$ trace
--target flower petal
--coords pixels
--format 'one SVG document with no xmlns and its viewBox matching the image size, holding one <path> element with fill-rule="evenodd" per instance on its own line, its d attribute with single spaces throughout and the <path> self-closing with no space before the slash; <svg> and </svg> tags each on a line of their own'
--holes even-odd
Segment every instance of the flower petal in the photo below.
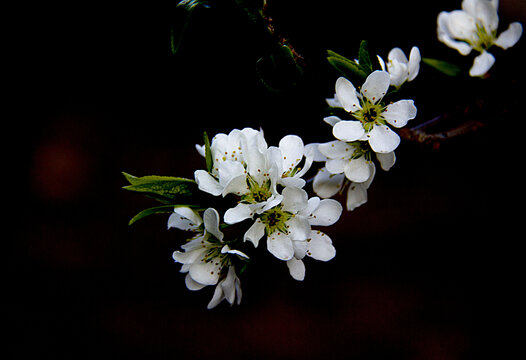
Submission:
<svg viewBox="0 0 526 360">
<path fill-rule="evenodd" d="M 350 145 L 343 141 L 335 140 L 330 142 L 321 144 L 318 146 L 318 150 L 325 156 L 330 159 L 335 159 L 350 158 L 354 150 L 354 146 Z"/>
<path fill-rule="evenodd" d="M 258 247 L 259 242 L 262 237 L 264 236 L 265 232 L 265 226 L 259 218 L 258 218 L 246 232 L 244 236 L 244 241 L 249 241 L 253 243 L 254 247 Z"/>
<path fill-rule="evenodd" d="M 408 81 L 411 81 L 415 79 L 419 72 L 421 59 L 421 55 L 418 47 L 414 46 L 411 50 L 409 59 L 408 70 Z"/>
<path fill-rule="evenodd" d="M 313 183 L 313 189 L 315 193 L 319 196 L 323 198 L 329 198 L 333 196 L 339 192 L 343 185 L 343 182 L 345 178 L 344 174 L 332 174 L 325 168 L 321 168 L 318 172 L 314 178 Z"/>
<path fill-rule="evenodd" d="M 398 146 L 400 142 L 400 137 L 387 126 L 385 125 L 375 125 L 372 130 L 368 133 L 369 143 L 374 152 L 381 153 L 386 153 L 394 151 Z"/>
<path fill-rule="evenodd" d="M 367 99 L 373 103 L 377 103 L 384 97 L 387 92 L 390 85 L 390 76 L 388 72 L 378 70 L 371 73 L 367 78 L 365 82 L 362 87 L 361 92 Z"/>
<path fill-rule="evenodd" d="M 310 238 L 307 243 L 307 255 L 317 260 L 322 261 L 328 261 L 332 259 L 336 254 L 336 250 L 332 244 L 332 241 L 329 236 L 320 231 L 311 231 Z"/>
<path fill-rule="evenodd" d="M 203 170 L 198 170 L 194 172 L 194 177 L 199 189 L 203 191 L 211 194 L 215 196 L 221 195 L 223 188 L 215 178 L 210 175 L 207 171 Z"/>
<path fill-rule="evenodd" d="M 292 242 L 290 238 L 285 234 L 281 232 L 276 231 L 267 237 L 267 250 L 277 258 L 281 260 L 290 260 L 294 254 L 294 250 Z"/>
<path fill-rule="evenodd" d="M 332 126 L 333 126 L 337 123 L 341 121 L 343 121 L 337 116 L 328 116 L 323 119 L 323 121 Z"/>
<path fill-rule="evenodd" d="M 201 261 L 190 266 L 189 273 L 193 280 L 201 284 L 206 285 L 213 285 L 217 284 L 219 278 L 221 265 L 219 261 L 214 261 L 217 259 L 213 259 L 208 262 Z"/>
<path fill-rule="evenodd" d="M 485 75 L 493 65 L 495 61 L 495 59 L 493 55 L 485 51 L 484 51 L 474 59 L 474 63 L 469 72 L 470 76 L 474 77 L 481 76 Z"/>
<path fill-rule="evenodd" d="M 351 181 L 360 183 L 368 180 L 371 174 L 370 166 L 368 161 L 363 156 L 359 158 L 349 161 L 345 167 L 344 172 L 346 177 Z"/>
<path fill-rule="evenodd" d="M 329 173 L 334 174 L 340 174 L 344 172 L 347 165 L 350 160 L 346 159 L 328 159 L 326 163 L 326 168 Z"/>
<path fill-rule="evenodd" d="M 377 153 L 376 155 L 381 167 L 384 171 L 388 171 L 394 165 L 396 161 L 396 157 L 394 152 L 389 152 L 391 153 Z"/>
<path fill-rule="evenodd" d="M 346 111 L 350 112 L 354 112 L 361 109 L 360 103 L 357 94 L 356 90 L 352 83 L 348 80 L 342 77 L 337 79 L 335 88 L 336 94 L 337 99 Z"/>
<path fill-rule="evenodd" d="M 365 131 L 360 121 L 350 120 L 352 121 L 341 121 L 335 124 L 333 128 L 333 134 L 336 138 L 340 140 L 349 142 L 358 140 L 362 137 Z"/>
<path fill-rule="evenodd" d="M 498 46 L 504 49 L 508 49 L 516 44 L 522 35 L 523 30 L 522 25 L 518 22 L 514 22 L 509 25 L 508 29 L 501 33 L 494 43 Z"/>
<path fill-rule="evenodd" d="M 247 204 L 239 203 L 236 207 L 228 209 L 225 213 L 224 218 L 225 223 L 229 224 L 233 224 L 238 223 L 253 216 L 253 212 L 251 207 Z"/>
<path fill-rule="evenodd" d="M 219 230 L 220 217 L 217 211 L 212 208 L 207 208 L 203 214 L 203 218 L 205 229 L 207 232 L 215 236 L 219 240 L 223 240 L 224 234 Z"/>
<path fill-rule="evenodd" d="M 306 272 L 305 266 L 302 260 L 299 260 L 295 258 L 293 258 L 289 260 L 288 259 L 287 264 L 290 274 L 295 280 L 302 281 L 303 281 L 305 276 L 305 270 Z"/>
<path fill-rule="evenodd" d="M 446 12 L 441 12 L 437 19 L 437 31 L 438 39 L 445 44 L 450 47 L 455 49 L 463 55 L 467 55 L 471 52 L 472 48 L 470 45 L 462 41 L 455 41 L 449 29 L 450 13 Z"/>
<path fill-rule="evenodd" d="M 348 211 L 352 211 L 358 207 L 366 203 L 367 201 L 367 189 L 364 184 L 352 183 L 349 187 L 347 194 L 346 203 L 346 207 Z"/>
<path fill-rule="evenodd" d="M 283 198 L 282 203 L 283 207 L 283 211 L 287 211 L 295 214 L 307 207 L 308 201 L 308 194 L 304 190 L 294 187 L 285 187 L 282 192 Z"/>
<path fill-rule="evenodd" d="M 292 241 L 301 241 L 306 240 L 309 235 L 311 228 L 309 223 L 306 217 L 300 216 L 295 216 L 286 222 L 288 229 L 288 235 Z"/>
<path fill-rule="evenodd" d="M 196 291 L 201 289 L 205 287 L 206 285 L 201 284 L 193 280 L 189 273 L 187 274 L 185 278 L 185 284 L 188 289 L 192 291 Z"/>
<path fill-rule="evenodd" d="M 203 221 L 197 212 L 187 207 L 175 207 L 173 212 L 170 216 L 168 220 L 168 228 L 177 228 L 183 230 L 196 230 L 197 228 Z"/>
<path fill-rule="evenodd" d="M 390 124 L 398 128 L 405 126 L 409 120 L 416 118 L 417 111 L 413 100 L 401 100 L 394 103 L 390 104 L 386 107 L 384 112 L 382 113 L 382 117 Z"/>
<path fill-rule="evenodd" d="M 338 201 L 331 199 L 325 199 L 320 201 L 319 205 L 316 210 L 313 211 L 309 220 L 310 226 L 328 226 L 332 225 L 338 221 L 341 215 L 343 210 L 341 205 Z"/>
<path fill-rule="evenodd" d="M 456 10 L 449 13 L 449 16 L 447 22 L 448 28 L 453 38 L 466 41 L 471 40 L 476 33 L 476 21 L 475 17 L 464 11 L 460 10 Z"/>
<path fill-rule="evenodd" d="M 279 148 L 282 154 L 283 168 L 284 172 L 289 171 L 295 168 L 302 159 L 304 152 L 304 144 L 301 138 L 295 135 L 287 135 L 280 140 L 279 144 Z"/>
</svg>

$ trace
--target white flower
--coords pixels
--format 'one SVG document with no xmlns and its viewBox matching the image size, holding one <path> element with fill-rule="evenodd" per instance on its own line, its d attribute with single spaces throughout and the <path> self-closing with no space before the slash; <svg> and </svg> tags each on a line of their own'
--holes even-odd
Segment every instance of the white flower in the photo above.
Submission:
<svg viewBox="0 0 526 360">
<path fill-rule="evenodd" d="M 224 196 L 229 193 L 240 191 L 246 192 L 246 179 L 247 173 L 246 169 L 253 170 L 262 156 L 261 154 L 267 150 L 267 146 L 262 131 L 257 131 L 250 128 L 246 128 L 242 130 L 233 129 L 228 135 L 224 134 L 217 134 L 212 140 L 210 147 L 213 163 L 212 168 L 210 173 L 204 170 L 199 170 L 195 171 L 194 176 L 200 190 L 204 191 L 216 196 L 220 195 Z M 200 146 L 196 146 L 200 154 L 204 156 L 204 148 Z M 259 177 L 261 174 L 256 172 L 255 176 Z"/>
<path fill-rule="evenodd" d="M 337 201 L 329 199 L 321 200 L 317 197 L 309 199 L 307 193 L 302 189 L 294 187 L 286 187 L 283 191 L 283 200 L 281 204 L 259 215 L 245 234 L 244 239 L 253 243 L 256 248 L 261 238 L 266 235 L 267 250 L 277 258 L 288 262 L 289 269 L 293 277 L 298 280 L 303 280 L 305 270 L 303 263 L 297 262 L 307 255 L 319 260 L 328 261 L 336 254 L 329 237 L 317 231 L 313 231 L 311 226 L 326 226 L 334 224 L 339 218 L 342 210 L 340 205 Z"/>
<path fill-rule="evenodd" d="M 469 72 L 471 76 L 483 76 L 491 68 L 495 61 L 495 57 L 486 51 L 493 45 L 497 45 L 503 49 L 507 49 L 515 45 L 522 35 L 522 25 L 518 22 L 511 23 L 507 30 L 503 32 L 497 37 L 497 31 L 499 20 L 497 12 L 498 4 L 498 0 L 462 0 L 462 10 L 457 10 L 450 12 L 441 12 L 438 17 L 437 22 L 437 27 L 438 39 L 448 46 L 455 49 L 463 55 L 468 55 L 473 49 L 481 53 L 475 59 L 472 67 Z"/>
<path fill-rule="evenodd" d="M 390 76 L 391 84 L 397 88 L 398 88 L 405 82 L 414 80 L 418 74 L 420 67 L 421 56 L 418 47 L 413 47 L 410 53 L 409 60 L 400 48 L 394 48 L 389 52 L 388 57 L 387 70 Z M 385 62 L 379 55 L 378 57 L 382 70 L 386 70 Z"/>
<path fill-rule="evenodd" d="M 305 146 L 301 138 L 295 135 L 287 135 L 280 140 L 279 147 L 269 147 L 270 156 L 277 167 L 277 183 L 284 186 L 293 186 L 301 188 L 306 184 L 305 180 L 301 178 L 310 168 L 314 159 L 314 148 Z M 300 163 L 303 159 L 305 158 L 302 169 L 299 167 Z"/>
<path fill-rule="evenodd" d="M 416 108 L 412 100 L 401 100 L 386 106 L 381 102 L 390 85 L 390 74 L 384 71 L 374 71 L 367 78 L 359 93 L 350 81 L 340 76 L 336 83 L 336 95 L 339 102 L 347 112 L 358 120 L 340 121 L 333 126 L 333 134 L 337 139 L 347 142 L 359 140 L 367 140 L 374 151 L 378 153 L 389 153 L 395 150 L 400 142 L 399 136 L 391 130 L 388 124 L 398 128 L 405 126 L 408 121 L 416 117 Z"/>
<path fill-rule="evenodd" d="M 329 236 L 318 230 L 311 230 L 307 240 L 293 240 L 294 256 L 287 261 L 289 272 L 294 279 L 301 281 L 305 278 L 305 266 L 302 259 L 307 256 L 317 260 L 326 262 L 334 258 L 336 251 Z M 321 199 L 317 197 L 309 198 L 307 208 L 302 211 L 300 216 L 306 217 L 310 226 L 329 226 L 334 224 L 340 217 L 342 212 L 342 208 L 339 202 L 331 199 Z"/>
<path fill-rule="evenodd" d="M 193 291 L 201 289 L 209 285 L 218 285 L 213 298 L 209 305 L 209 308 L 216 306 L 222 299 L 226 298 L 228 302 L 232 304 L 236 293 L 238 294 L 238 303 L 241 298 L 240 282 L 236 275 L 232 263 L 232 256 L 249 259 L 247 255 L 238 250 L 232 250 L 223 240 L 224 235 L 219 228 L 220 220 L 218 212 L 212 208 L 205 210 L 202 219 L 197 212 L 187 207 L 176 207 L 168 222 L 168 227 L 192 231 L 198 234 L 181 248 L 185 251 L 174 251 L 173 260 L 182 264 L 181 272 L 186 273 L 185 283 L 188 289 Z"/>
</svg>

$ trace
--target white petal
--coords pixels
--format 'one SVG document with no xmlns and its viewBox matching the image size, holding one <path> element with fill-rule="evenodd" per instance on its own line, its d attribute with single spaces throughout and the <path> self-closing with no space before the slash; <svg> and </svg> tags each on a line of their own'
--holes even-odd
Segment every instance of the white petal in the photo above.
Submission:
<svg viewBox="0 0 526 360">
<path fill-rule="evenodd" d="M 358 140 L 362 137 L 365 131 L 360 121 L 354 121 L 341 121 L 334 125 L 333 130 L 333 134 L 336 138 L 340 140 L 349 142 Z"/>
<path fill-rule="evenodd" d="M 288 229 L 288 235 L 292 241 L 301 241 L 306 240 L 310 233 L 311 229 L 310 225 L 306 217 L 300 216 L 295 216 L 286 222 Z"/>
<path fill-rule="evenodd" d="M 345 176 L 351 181 L 360 183 L 368 180 L 371 174 L 369 163 L 363 156 L 357 159 L 354 159 L 348 162 L 344 170 Z"/>
<path fill-rule="evenodd" d="M 285 234 L 281 232 L 276 231 L 267 237 L 267 250 L 277 258 L 281 260 L 290 260 L 294 254 L 294 250 L 292 242 L 290 238 Z"/>
<path fill-rule="evenodd" d="M 236 288 L 235 284 L 237 279 L 238 279 L 233 266 L 229 266 L 229 269 L 226 278 L 219 283 L 223 291 L 225 299 L 226 299 L 229 304 L 233 304 L 233 303 L 235 299 L 236 292 Z"/>
<path fill-rule="evenodd" d="M 337 123 L 341 121 L 342 121 L 339 117 L 335 116 L 328 116 L 323 119 L 324 121 L 325 122 L 330 125 L 333 126 Z"/>
<path fill-rule="evenodd" d="M 201 284 L 206 285 L 213 285 L 217 284 L 219 278 L 221 265 L 219 260 L 213 259 L 208 262 L 203 262 L 195 263 L 190 266 L 189 273 L 193 280 Z"/>
<path fill-rule="evenodd" d="M 247 204 L 239 203 L 236 207 L 228 209 L 225 213 L 224 218 L 225 223 L 229 224 L 233 224 L 238 223 L 253 216 L 253 212 L 251 207 Z"/>
<path fill-rule="evenodd" d="M 295 135 L 287 135 L 280 140 L 279 144 L 279 148 L 282 153 L 283 168 L 284 172 L 291 170 L 296 167 L 303 157 L 304 151 L 304 144 L 301 138 Z"/>
<path fill-rule="evenodd" d="M 246 232 L 244 236 L 244 241 L 248 241 L 252 242 L 255 247 L 257 247 L 259 243 L 259 240 L 264 236 L 265 232 L 265 226 L 261 221 L 260 219 L 257 219 L 252 225 Z"/>
<path fill-rule="evenodd" d="M 319 204 L 316 210 L 312 212 L 309 222 L 312 227 L 316 225 L 321 226 L 328 226 L 332 225 L 338 221 L 341 215 L 343 210 L 341 205 L 338 201 L 331 199 L 323 199 Z"/>
<path fill-rule="evenodd" d="M 198 170 L 194 172 L 195 181 L 198 183 L 198 188 L 203 191 L 211 194 L 217 196 L 222 194 L 223 188 L 216 179 L 211 176 L 207 171 L 203 170 Z"/>
<path fill-rule="evenodd" d="M 303 281 L 305 276 L 305 266 L 302 260 L 299 260 L 295 258 L 293 258 L 289 260 L 288 259 L 287 264 L 290 274 L 295 280 L 302 281 Z"/>
<path fill-rule="evenodd" d="M 396 157 L 394 152 L 389 152 L 391 153 L 378 153 L 376 154 L 377 158 L 380 163 L 381 167 L 384 171 L 388 171 L 394 165 L 396 161 Z"/>
<path fill-rule="evenodd" d="M 523 29 L 521 24 L 517 22 L 513 22 L 515 23 L 510 24 L 507 30 L 501 33 L 497 39 L 494 43 L 498 46 L 504 49 L 507 49 L 515 45 L 521 37 Z"/>
<path fill-rule="evenodd" d="M 312 231 L 310 237 L 307 243 L 307 255 L 317 260 L 324 261 L 328 261 L 335 257 L 336 251 L 329 236 L 319 231 Z"/>
<path fill-rule="evenodd" d="M 290 212 L 295 214 L 301 211 L 307 207 L 308 201 L 308 194 L 304 190 L 294 187 L 286 187 L 282 192 L 283 197 L 282 204 L 283 206 L 282 210 Z"/>
<path fill-rule="evenodd" d="M 203 219 L 206 231 L 211 234 L 215 236 L 218 240 L 222 240 L 224 235 L 219 229 L 220 219 L 218 212 L 212 208 L 207 208 L 203 214 Z"/>
<path fill-rule="evenodd" d="M 174 227 L 183 230 L 195 230 L 203 222 L 201 218 L 198 213 L 191 209 L 187 207 L 174 207 L 174 213 L 169 216 L 168 223 L 168 228 L 172 228 Z"/>
<path fill-rule="evenodd" d="M 319 150 L 319 143 L 312 143 L 305 146 L 306 150 L 306 152 L 310 150 L 312 147 L 313 157 L 313 161 L 318 162 L 323 162 L 327 160 L 326 156 L 322 154 Z"/>
<path fill-rule="evenodd" d="M 446 12 L 441 12 L 438 17 L 437 21 L 438 25 L 437 31 L 439 40 L 444 43 L 448 46 L 455 49 L 463 55 L 468 55 L 472 49 L 470 45 L 462 41 L 454 41 L 453 36 L 449 30 L 449 23 L 450 13 Z"/>
<path fill-rule="evenodd" d="M 247 178 L 246 174 L 242 174 L 242 175 L 237 176 L 229 180 L 229 182 L 225 184 L 225 186 L 222 192 L 223 197 L 227 195 L 228 194 L 234 194 L 238 196 L 244 195 L 245 194 L 249 192 L 250 190 L 247 184 Z"/>
<path fill-rule="evenodd" d="M 195 147 L 198 153 L 203 157 L 205 157 L 205 147 L 206 146 L 202 145 L 195 144 Z"/>
<path fill-rule="evenodd" d="M 400 137 L 387 126 L 383 125 L 375 125 L 372 130 L 368 133 L 369 143 L 374 152 L 381 153 L 386 153 L 394 151 L 398 146 L 400 142 Z"/>
<path fill-rule="evenodd" d="M 206 286 L 195 281 L 191 278 L 190 274 L 187 274 L 185 278 L 185 282 L 186 286 L 189 290 L 194 291 L 200 290 Z"/>
<path fill-rule="evenodd" d="M 221 163 L 217 165 L 218 171 L 217 169 L 219 183 L 224 187 L 234 178 L 244 174 L 245 173 L 245 169 L 241 162 L 228 160 Z"/>
<path fill-rule="evenodd" d="M 388 72 L 378 70 L 371 73 L 367 78 L 365 82 L 362 87 L 361 92 L 367 99 L 373 103 L 377 103 L 379 101 L 384 97 L 387 92 L 390 85 L 390 76 Z"/>
<path fill-rule="evenodd" d="M 472 67 L 469 72 L 470 76 L 474 77 L 481 76 L 485 75 L 493 65 L 495 61 L 495 59 L 493 55 L 485 51 L 484 51 L 474 59 L 474 63 Z"/>
<path fill-rule="evenodd" d="M 421 55 L 418 47 L 414 46 L 411 50 L 409 59 L 408 72 L 408 81 L 411 81 L 415 79 L 419 72 L 421 59 Z"/>
<path fill-rule="evenodd" d="M 244 253 L 238 250 L 232 249 L 227 245 L 226 245 L 221 249 L 221 253 L 223 254 L 227 253 L 230 254 L 237 255 L 244 258 L 249 259 L 249 257 Z"/>
<path fill-rule="evenodd" d="M 405 126 L 409 120 L 416 118 L 417 111 L 413 100 L 401 100 L 389 105 L 386 108 L 384 112 L 382 112 L 382 117 L 390 124 L 398 128 Z"/>
<path fill-rule="evenodd" d="M 211 300 L 207 306 L 207 309 L 211 309 L 216 307 L 225 297 L 222 287 L 218 284 L 215 289 L 213 296 Z"/>
<path fill-rule="evenodd" d="M 367 188 L 364 184 L 352 183 L 349 187 L 347 194 L 346 203 L 346 207 L 348 211 L 352 211 L 358 207 L 366 203 L 367 201 Z"/>
<path fill-rule="evenodd" d="M 393 60 L 388 63 L 388 69 L 390 76 L 391 84 L 397 88 L 401 86 L 408 78 L 408 66 L 406 63 L 402 63 L 397 60 Z"/>
<path fill-rule="evenodd" d="M 466 12 L 461 10 L 456 10 L 449 13 L 448 22 L 448 28 L 453 38 L 467 41 L 472 40 L 476 33 L 476 20 L 473 16 Z"/>
<path fill-rule="evenodd" d="M 400 48 L 396 47 L 389 52 L 388 57 L 388 61 L 392 61 L 395 60 L 403 64 L 408 64 L 409 61 L 408 60 L 405 54 Z"/>
<path fill-rule="evenodd" d="M 335 140 L 330 142 L 321 144 L 318 146 L 318 150 L 325 156 L 330 159 L 335 159 L 350 158 L 354 151 L 355 150 L 353 146 L 346 143 L 345 141 Z"/>
<path fill-rule="evenodd" d="M 350 112 L 354 112 L 361 109 L 360 103 L 357 94 L 356 90 L 352 83 L 348 80 L 342 77 L 337 79 L 335 88 L 336 92 L 337 99 L 346 111 Z"/>
<path fill-rule="evenodd" d="M 477 19 L 481 21 L 488 34 L 497 29 L 499 20 L 497 14 L 497 10 L 490 1 L 470 0 L 463 0 L 462 5 L 462 9 Z"/>
<path fill-rule="evenodd" d="M 318 172 L 314 178 L 313 183 L 313 189 L 316 194 L 323 198 L 329 198 L 337 194 L 342 187 L 345 177 L 343 173 L 338 175 L 329 173 L 326 168 L 321 168 Z"/>
<path fill-rule="evenodd" d="M 334 98 L 328 98 L 327 97 L 326 102 L 330 107 L 339 108 L 343 108 L 342 104 L 341 104 L 337 98 L 337 97 L 335 93 Z"/>
<path fill-rule="evenodd" d="M 378 54 L 377 57 L 377 58 L 380 64 L 381 69 L 382 71 L 386 71 L 386 67 L 385 62 Z"/>
<path fill-rule="evenodd" d="M 299 241 L 292 241 L 294 250 L 294 258 L 295 258 L 299 260 L 303 259 L 305 257 L 307 248 L 307 241 L 303 240 Z"/>
<path fill-rule="evenodd" d="M 326 163 L 326 168 L 329 173 L 334 174 L 340 174 L 344 172 L 346 167 L 350 160 L 346 159 L 328 159 Z"/>
<path fill-rule="evenodd" d="M 174 251 L 172 255 L 172 258 L 177 262 L 183 264 L 191 264 L 198 260 L 206 250 L 207 249 L 201 248 L 203 249 L 198 250 L 182 252 L 180 251 Z"/>
</svg>

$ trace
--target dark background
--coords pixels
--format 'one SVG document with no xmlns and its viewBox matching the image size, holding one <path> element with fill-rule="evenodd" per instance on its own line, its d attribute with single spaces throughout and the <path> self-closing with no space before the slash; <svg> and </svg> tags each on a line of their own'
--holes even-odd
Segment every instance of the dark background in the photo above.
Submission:
<svg viewBox="0 0 526 360">
<path fill-rule="evenodd" d="M 331 141 L 330 128 L 321 121 L 326 114 L 324 98 L 332 96 L 337 73 L 324 61 L 326 48 L 353 58 L 362 39 L 368 39 L 372 53 L 386 55 L 396 45 L 408 52 L 413 45 L 419 46 L 423 56 L 442 58 L 469 67 L 473 57 L 465 58 L 436 40 L 436 17 L 440 11 L 458 9 L 461 1 L 369 3 L 352 1 L 286 2 L 270 1 L 274 25 L 304 57 L 308 67 L 300 84 L 280 93 L 267 90 L 256 77 L 255 62 L 262 54 L 260 33 L 228 1 L 208 9 L 196 9 L 177 57 L 170 53 L 170 31 L 175 3 L 138 4 L 93 2 L 22 4 L 10 14 L 15 23 L 7 31 L 8 45 L 15 45 L 7 57 L 13 60 L 7 71 L 14 79 L 6 103 L 12 113 L 4 121 L 5 143 L 15 140 L 3 154 L 8 161 L 5 190 L 8 199 L 6 273 L 2 310 L 7 323 L 7 353 L 11 358 L 100 359 L 300 358 L 307 359 L 479 359 L 491 354 L 501 359 L 519 339 L 511 326 L 523 315 L 518 289 L 523 285 L 519 230 L 523 213 L 520 171 L 525 39 L 506 52 L 495 49 L 497 60 L 489 79 L 461 81 L 445 77 L 423 65 L 418 79 L 407 87 L 407 97 L 414 98 L 419 112 L 416 123 L 469 106 L 469 115 L 487 123 L 484 128 L 434 147 L 405 141 L 397 148 L 397 164 L 387 173 L 379 171 L 369 192 L 369 202 L 326 229 L 337 249 L 337 256 L 327 264 L 306 260 L 307 274 L 304 282 L 292 280 L 285 265 L 265 254 L 242 278 L 243 298 L 241 306 L 205 309 L 213 290 L 188 291 L 171 255 L 188 235 L 166 229 L 166 216 L 148 217 L 129 228 L 128 219 L 154 202 L 120 189 L 125 183 L 121 170 L 139 176 L 153 174 L 193 177 L 193 171 L 204 167 L 203 159 L 193 150 L 205 130 L 210 134 L 246 127 L 263 128 L 269 145 L 290 133 L 302 136 L 306 143 Z M 523 1 L 501 1 L 501 26 L 526 19 Z"/>
</svg>

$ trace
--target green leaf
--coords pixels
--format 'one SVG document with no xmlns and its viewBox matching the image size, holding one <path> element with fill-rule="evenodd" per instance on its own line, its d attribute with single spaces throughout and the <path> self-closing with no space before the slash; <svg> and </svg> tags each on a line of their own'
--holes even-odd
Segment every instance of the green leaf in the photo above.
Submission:
<svg viewBox="0 0 526 360">
<path fill-rule="evenodd" d="M 208 172 L 211 172 L 213 166 L 213 162 L 209 138 L 206 132 L 204 132 L 203 135 L 204 144 L 205 148 L 205 153 L 206 167 Z"/>
<path fill-rule="evenodd" d="M 123 174 L 130 184 L 122 188 L 129 191 L 140 192 L 163 203 L 170 204 L 176 203 L 182 200 L 187 200 L 195 194 L 196 194 L 198 189 L 195 180 L 177 177 L 157 176 L 151 176 L 137 177 L 123 172 Z"/>
<path fill-rule="evenodd" d="M 459 75 L 459 73 L 463 70 L 458 66 L 441 60 L 430 58 L 422 58 L 422 62 L 430 66 L 448 76 L 452 76 L 453 77 Z"/>
<path fill-rule="evenodd" d="M 327 58 L 328 62 L 346 78 L 351 78 L 354 76 L 358 76 L 362 78 L 366 78 L 368 76 L 368 72 L 362 68 L 359 64 L 352 60 L 350 60 L 341 55 L 338 54 L 331 50 L 327 50 L 328 57 Z"/>
<path fill-rule="evenodd" d="M 139 220 L 145 217 L 153 214 L 168 213 L 172 213 L 174 209 L 175 205 L 166 205 L 164 206 L 155 207 L 147 209 L 146 209 L 142 211 L 135 216 L 130 220 L 128 225 L 132 225 L 133 224 Z"/>
<path fill-rule="evenodd" d="M 359 52 L 359 61 L 360 67 L 364 70 L 362 71 L 366 72 L 368 76 L 373 70 L 372 62 L 370 56 L 368 49 L 368 44 L 366 40 L 363 40 L 360 45 Z"/>
</svg>

